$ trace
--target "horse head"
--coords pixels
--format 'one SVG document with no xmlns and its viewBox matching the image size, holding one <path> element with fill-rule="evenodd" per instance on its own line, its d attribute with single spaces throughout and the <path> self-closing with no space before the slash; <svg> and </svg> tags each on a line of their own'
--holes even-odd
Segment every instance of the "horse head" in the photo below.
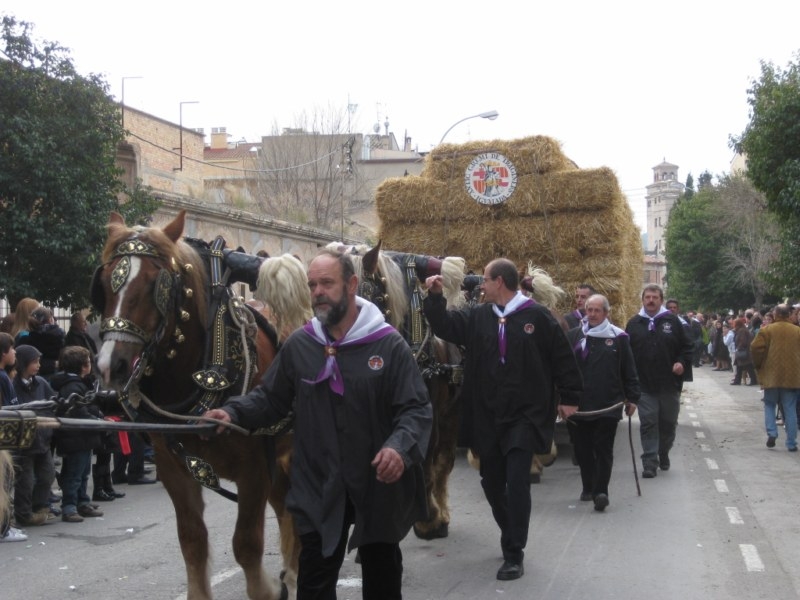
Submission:
<svg viewBox="0 0 800 600">
<path fill-rule="evenodd" d="M 119 214 L 112 213 L 108 226 L 108 236 L 102 255 L 103 264 L 96 270 L 91 287 L 92 304 L 101 315 L 100 335 L 102 343 L 98 356 L 98 367 L 106 386 L 120 390 L 149 372 L 162 359 L 173 360 L 173 364 L 196 363 L 201 352 L 206 320 L 206 272 L 195 250 L 180 240 L 185 225 L 185 211 L 181 211 L 176 218 L 163 228 L 128 228 Z"/>
</svg>

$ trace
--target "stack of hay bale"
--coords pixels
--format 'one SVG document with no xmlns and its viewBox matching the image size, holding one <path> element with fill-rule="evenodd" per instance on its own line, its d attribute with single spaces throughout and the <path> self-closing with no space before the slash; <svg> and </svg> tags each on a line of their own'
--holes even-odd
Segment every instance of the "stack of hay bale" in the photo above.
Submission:
<svg viewBox="0 0 800 600">
<path fill-rule="evenodd" d="M 515 262 L 521 271 L 531 262 L 547 271 L 568 294 L 556 310 L 566 312 L 571 309 L 572 293 L 579 283 L 588 283 L 607 296 L 612 306 L 612 321 L 621 326 L 639 310 L 643 276 L 643 255 L 639 231 L 630 208 L 611 168 L 580 169 L 564 155 L 558 142 L 548 137 L 536 136 L 511 141 L 497 140 L 456 145 L 443 143 L 428 155 L 421 176 L 387 179 L 377 190 L 376 201 L 380 224 L 380 238 L 385 249 L 441 256 L 462 256 L 469 268 L 480 274 L 487 261 L 504 256 Z M 516 168 L 517 182 L 513 194 L 502 203 L 489 205 L 479 203 L 470 196 L 465 185 L 465 172 L 475 157 L 487 153 L 500 153 Z"/>
</svg>

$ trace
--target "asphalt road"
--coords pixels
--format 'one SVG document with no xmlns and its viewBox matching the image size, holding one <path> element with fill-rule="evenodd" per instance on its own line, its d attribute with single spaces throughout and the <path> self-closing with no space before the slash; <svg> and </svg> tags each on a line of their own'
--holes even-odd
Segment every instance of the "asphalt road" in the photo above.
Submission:
<svg viewBox="0 0 800 600">
<path fill-rule="evenodd" d="M 702 367 L 684 391 L 677 442 L 672 454 L 672 469 L 651 480 L 640 480 L 641 496 L 637 496 L 626 421 L 621 422 L 617 435 L 616 463 L 610 491 L 611 504 L 604 514 L 593 511 L 592 504 L 578 501 L 581 481 L 566 452 L 544 472 L 541 483 L 533 486 L 533 513 L 523 579 L 508 583 L 494 578 L 500 564 L 499 535 L 481 491 L 478 476 L 460 455 L 451 480 L 451 525 L 448 539 L 428 542 L 409 536 L 402 544 L 405 564 L 404 597 L 413 600 L 514 598 L 526 600 L 569 599 L 781 599 L 800 598 L 800 570 L 797 566 L 798 529 L 797 499 L 800 488 L 800 456 L 786 452 L 783 436 L 775 449 L 767 450 L 759 388 L 729 386 L 730 374 Z M 104 505 L 106 516 L 79 524 L 56 523 L 28 530 L 29 542 L 0 544 L 0 599 L 54 598 L 175 600 L 185 597 L 185 574 L 175 532 L 175 517 L 164 489 L 159 485 L 119 487 L 128 497 Z M 245 598 L 243 578 L 233 559 L 229 541 L 235 517 L 234 504 L 207 491 L 207 519 L 213 542 L 213 586 L 216 599 L 237 600 Z M 342 569 L 338 596 L 340 600 L 361 598 L 359 568 L 349 554 Z M 274 516 L 269 512 L 265 564 L 270 574 L 279 572 Z M 633 418 L 633 440 L 639 457 L 637 420 Z"/>
</svg>

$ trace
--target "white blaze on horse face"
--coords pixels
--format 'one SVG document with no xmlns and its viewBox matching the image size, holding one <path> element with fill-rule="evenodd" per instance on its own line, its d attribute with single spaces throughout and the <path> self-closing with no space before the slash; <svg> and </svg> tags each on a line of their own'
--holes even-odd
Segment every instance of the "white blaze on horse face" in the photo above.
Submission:
<svg viewBox="0 0 800 600">
<path fill-rule="evenodd" d="M 137 277 L 141 268 L 141 258 L 134 256 L 130 256 L 130 270 L 127 279 L 118 293 L 113 298 L 114 302 L 112 312 L 107 316 L 104 315 L 103 320 L 110 317 L 120 317 L 120 310 L 129 286 Z M 110 368 L 113 352 L 117 342 L 118 341 L 110 338 L 103 342 L 100 350 L 97 356 L 97 362 L 98 368 L 105 384 L 108 385 L 110 378 Z M 107 298 L 107 303 L 111 300 Z"/>
</svg>

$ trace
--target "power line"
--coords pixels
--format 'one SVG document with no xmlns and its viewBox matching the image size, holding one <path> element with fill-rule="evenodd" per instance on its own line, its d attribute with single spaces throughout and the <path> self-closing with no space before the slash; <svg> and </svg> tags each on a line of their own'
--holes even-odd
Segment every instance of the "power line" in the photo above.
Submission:
<svg viewBox="0 0 800 600">
<path fill-rule="evenodd" d="M 215 168 L 238 172 L 249 173 L 275 173 L 293 170 L 312 165 L 322 161 L 338 153 L 342 150 L 338 148 L 309 162 L 282 168 L 270 169 L 249 169 L 230 167 L 192 158 L 184 155 L 184 160 L 204 165 Z M 180 153 L 168 148 L 161 146 L 134 133 L 128 133 L 127 135 L 175 156 L 179 157 Z"/>
</svg>

